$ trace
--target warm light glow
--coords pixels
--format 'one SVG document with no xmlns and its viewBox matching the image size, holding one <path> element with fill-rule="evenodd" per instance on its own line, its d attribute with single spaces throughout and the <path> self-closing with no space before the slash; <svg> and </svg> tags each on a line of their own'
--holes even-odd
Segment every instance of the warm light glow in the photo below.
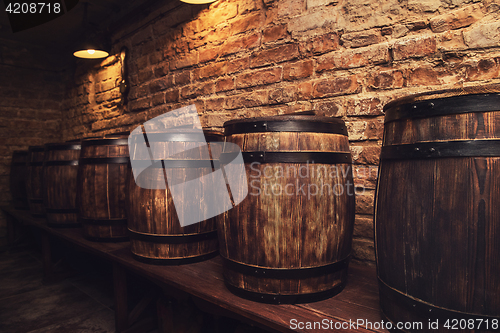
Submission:
<svg viewBox="0 0 500 333">
<path fill-rule="evenodd" d="M 109 53 L 104 51 L 98 50 L 89 49 L 87 50 L 83 50 L 77 51 L 73 53 L 75 57 L 83 58 L 88 59 L 96 59 L 108 57 Z"/>
<path fill-rule="evenodd" d="M 180 1 L 191 4 L 206 4 L 211 3 L 217 1 L 215 0 L 180 0 Z"/>
</svg>

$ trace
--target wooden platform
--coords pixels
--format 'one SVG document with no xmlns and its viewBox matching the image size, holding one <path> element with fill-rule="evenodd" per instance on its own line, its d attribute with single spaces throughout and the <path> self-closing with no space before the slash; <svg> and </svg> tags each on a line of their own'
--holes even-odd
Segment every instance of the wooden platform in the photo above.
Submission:
<svg viewBox="0 0 500 333">
<path fill-rule="evenodd" d="M 381 320 L 379 307 L 378 290 L 375 268 L 351 264 L 349 268 L 348 284 L 340 294 L 326 300 L 307 304 L 289 305 L 274 305 L 259 303 L 243 299 L 232 294 L 225 287 L 222 275 L 222 263 L 220 257 L 198 263 L 180 266 L 158 266 L 141 263 L 133 259 L 129 247 L 129 242 L 113 243 L 91 242 L 82 237 L 82 228 L 58 229 L 48 227 L 43 219 L 34 218 L 26 211 L 21 211 L 5 206 L 0 208 L 8 215 L 9 224 L 19 223 L 34 226 L 42 230 L 48 242 L 53 237 L 69 242 L 81 250 L 108 260 L 114 266 L 115 278 L 115 310 L 117 332 L 123 332 L 129 328 L 129 315 L 127 305 L 126 272 L 132 272 L 151 281 L 162 288 L 166 294 L 175 295 L 179 293 L 189 295 L 201 309 L 205 311 L 229 316 L 273 332 L 319 332 L 323 331 L 334 332 L 387 332 L 387 330 L 371 328 L 365 324 L 377 327 Z M 50 244 L 43 247 L 49 254 L 44 253 L 44 267 L 46 275 L 50 273 Z"/>
</svg>

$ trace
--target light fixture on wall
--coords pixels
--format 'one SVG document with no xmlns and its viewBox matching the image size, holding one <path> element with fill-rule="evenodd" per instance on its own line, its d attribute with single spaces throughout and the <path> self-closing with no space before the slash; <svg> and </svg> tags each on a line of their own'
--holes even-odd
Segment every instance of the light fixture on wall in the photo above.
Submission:
<svg viewBox="0 0 500 333">
<path fill-rule="evenodd" d="M 84 5 L 84 13 L 83 20 L 84 36 L 83 40 L 76 45 L 75 50 L 73 54 L 75 57 L 89 59 L 96 59 L 108 57 L 109 53 L 103 42 L 98 40 L 100 39 L 95 35 L 91 38 L 88 27 L 88 23 L 87 10 L 88 4 L 87 1 Z"/>
<path fill-rule="evenodd" d="M 184 2 L 190 4 L 208 4 L 216 1 L 218 0 L 181 0 L 179 1 Z"/>
</svg>

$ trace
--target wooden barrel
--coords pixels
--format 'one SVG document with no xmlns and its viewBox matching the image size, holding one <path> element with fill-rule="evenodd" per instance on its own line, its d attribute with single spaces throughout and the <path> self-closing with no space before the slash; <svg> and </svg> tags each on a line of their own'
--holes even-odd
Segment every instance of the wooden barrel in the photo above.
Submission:
<svg viewBox="0 0 500 333">
<path fill-rule="evenodd" d="M 500 86 L 487 86 L 482 88 L 442 91 L 412 96 L 394 101 L 385 106 L 385 127 L 377 190 L 375 216 L 375 239 L 381 308 L 384 316 L 392 322 L 422 322 L 426 329 L 429 319 L 433 324 L 438 319 L 440 328 L 437 332 L 448 332 L 444 325 L 465 331 L 463 325 L 472 322 L 472 328 L 486 329 L 487 321 L 490 329 L 494 319 L 498 325 L 500 318 L 500 190 Z M 404 331 L 418 331 L 408 327 Z"/>
<path fill-rule="evenodd" d="M 12 199 L 12 204 L 14 208 L 22 210 L 29 210 L 26 188 L 27 169 L 28 153 L 26 150 L 22 151 L 18 150 L 13 152 L 12 156 L 9 182 Z"/>
<path fill-rule="evenodd" d="M 127 230 L 126 207 L 126 180 L 127 166 L 129 162 L 128 143 L 126 137 L 112 137 L 97 139 L 82 139 L 77 181 L 79 218 L 82 223 L 85 237 L 94 241 L 124 241 L 128 239 Z"/>
<path fill-rule="evenodd" d="M 47 224 L 52 227 L 76 227 L 80 226 L 78 219 L 78 210 L 76 204 L 78 163 L 81 147 L 78 139 L 72 142 L 45 144 L 45 158 L 43 172 L 43 198 L 46 212 Z"/>
<path fill-rule="evenodd" d="M 287 303 L 310 302 L 330 297 L 341 291 L 346 284 L 348 264 L 351 252 L 355 202 L 350 153 L 346 126 L 341 119 L 312 116 L 297 115 L 269 117 L 229 121 L 224 124 L 226 141 L 236 144 L 241 148 L 248 180 L 248 195 L 242 202 L 217 219 L 221 255 L 223 259 L 224 277 L 227 286 L 232 292 L 245 298 L 268 303 Z M 233 197 L 237 190 L 232 186 Z"/>
<path fill-rule="evenodd" d="M 155 154 L 154 159 L 158 160 L 163 159 L 163 163 L 157 162 L 155 166 L 146 170 L 140 174 L 136 182 L 131 170 L 129 170 L 128 191 L 129 195 L 128 208 L 128 226 L 130 234 L 132 255 L 139 261 L 154 264 L 183 264 L 196 262 L 208 259 L 218 254 L 218 244 L 215 218 L 211 218 L 198 223 L 182 227 L 179 220 L 171 190 L 168 185 L 163 189 L 159 189 L 154 184 L 159 183 L 165 184 L 165 177 L 174 177 L 178 179 L 190 179 L 213 172 L 211 161 L 207 148 L 217 149 L 209 142 L 224 141 L 221 133 L 206 132 L 204 136 L 199 132 L 186 130 L 181 133 L 152 133 L 148 132 L 147 137 L 150 149 Z M 130 149 L 132 166 L 141 161 L 151 162 L 149 151 L 140 148 L 143 133 L 131 135 L 131 144 Z M 187 205 L 193 204 L 193 198 L 181 198 L 186 210 L 191 208 Z M 176 155 L 174 160 L 169 155 L 174 151 L 187 152 Z M 167 181 L 170 185 L 174 179 L 168 178 Z M 149 188 L 144 188 L 144 184 L 152 184 Z M 206 166 L 199 162 L 208 162 Z M 211 188 L 203 188 L 210 192 Z M 195 155 L 200 159 L 193 159 Z"/>
<path fill-rule="evenodd" d="M 45 217 L 45 212 L 43 201 L 42 189 L 43 175 L 44 146 L 30 146 L 28 150 L 27 178 L 26 183 L 26 189 L 30 212 L 33 217 Z"/>
</svg>

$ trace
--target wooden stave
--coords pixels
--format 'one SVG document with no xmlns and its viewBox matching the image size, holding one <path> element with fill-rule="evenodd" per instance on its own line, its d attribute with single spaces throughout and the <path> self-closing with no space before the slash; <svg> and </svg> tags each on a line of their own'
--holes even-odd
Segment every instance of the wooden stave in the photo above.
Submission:
<svg viewBox="0 0 500 333">
<path fill-rule="evenodd" d="M 375 209 L 375 241 L 382 313 L 391 321 L 425 322 L 437 319 L 442 323 L 447 319 L 499 319 L 500 303 L 487 296 L 479 302 L 477 292 L 463 281 L 471 280 L 475 283 L 481 279 L 489 282 L 482 286 L 491 295 L 500 295 L 500 280 L 494 276 L 500 276 L 500 270 L 493 267 L 499 267 L 500 247 L 492 244 L 491 238 L 499 237 L 493 222 L 500 212 L 494 210 L 494 189 L 499 186 L 492 175 L 500 171 L 498 163 L 499 154 L 496 140 L 500 139 L 500 112 L 475 110 L 468 113 L 462 111 L 455 113 L 451 111 L 430 117 L 403 117 L 386 121 Z M 473 247 L 470 233 L 484 237 L 485 247 L 491 251 L 489 257 L 484 258 L 484 277 L 476 279 L 477 273 L 470 267 L 465 267 L 461 259 L 475 262 L 467 247 Z M 404 108 L 406 103 L 413 103 L 417 100 L 439 105 L 460 95 L 460 91 L 439 92 L 436 99 L 431 95 L 404 98 L 386 106 L 386 111 L 395 108 Z M 466 219 L 462 224 L 452 223 L 431 209 L 425 213 L 436 226 L 431 227 L 425 219 L 419 222 L 417 216 L 421 216 L 407 203 L 411 202 L 424 212 L 426 207 L 436 207 L 458 221 Z M 401 202 L 397 199 L 402 195 L 386 184 L 390 177 L 409 180 L 405 181 L 407 202 Z M 432 170 L 439 174 L 439 179 L 457 199 L 453 205 L 452 199 L 439 198 L 436 194 L 444 191 L 429 186 L 437 181 L 431 177 L 437 177 Z M 430 236 L 423 238 L 418 229 L 426 230 L 427 235 L 434 235 L 429 230 L 440 231 L 446 228 L 455 232 L 456 236 L 438 240 Z M 429 151 L 410 160 L 405 150 L 420 149 L 425 146 Z M 433 276 L 427 271 L 436 271 L 437 263 L 431 261 L 432 256 L 442 257 L 440 273 Z M 408 253 L 409 249 L 416 253 L 426 253 L 420 256 L 398 258 L 396 253 Z M 419 281 L 402 273 L 401 260 L 405 260 L 405 270 L 419 276 Z M 406 250 L 397 240 L 404 237 L 418 240 L 419 248 L 416 242 L 407 242 Z M 394 147 L 401 148 L 406 160 L 393 155 Z M 492 233 L 489 242 L 484 232 L 477 228 L 481 224 Z M 442 150 L 441 146 L 457 147 L 457 153 Z M 473 147 L 489 145 L 494 148 L 487 152 Z M 406 224 L 392 220 L 401 220 L 401 214 L 408 215 Z M 446 332 L 445 328 L 440 327 L 438 332 Z M 473 231 L 465 234 L 463 228 Z M 476 295 L 472 300 L 466 295 Z M 455 285 L 455 293 L 449 285 Z M 416 193 L 427 192 L 419 197 Z M 452 250 L 446 250 L 444 243 Z"/>
<path fill-rule="evenodd" d="M 347 265 L 342 269 L 333 273 L 305 278 L 293 279 L 264 279 L 230 269 L 224 264 L 224 276 L 226 284 L 231 291 L 237 295 L 257 301 L 271 303 L 289 303 L 314 301 L 330 297 L 342 290 L 346 282 Z M 225 258 L 235 259 L 230 253 L 236 253 L 229 250 L 231 241 L 229 235 L 235 235 L 238 231 L 234 227 L 230 231 L 229 216 L 238 210 L 239 205 L 218 218 L 218 226 L 221 256 Z M 226 136 L 226 142 L 234 142 L 241 147 L 243 152 L 260 150 L 271 151 L 283 151 L 282 147 L 267 144 L 257 145 L 249 150 L 248 143 L 253 140 L 247 136 L 265 136 L 272 137 L 278 135 L 285 135 L 284 133 L 258 132 L 249 134 L 243 134 L 246 138 L 235 139 L 235 136 L 242 136 L 239 134 Z M 333 261 L 344 261 L 349 259 L 352 236 L 352 229 L 354 221 L 354 197 L 350 198 L 346 211 L 351 211 L 351 216 L 347 216 L 347 239 L 346 250 Z M 350 154 L 347 136 L 340 134 L 327 134 L 325 135 L 335 137 L 335 143 L 331 150 Z M 323 151 L 328 148 L 324 146 L 308 146 L 309 140 L 302 140 L 304 144 L 300 151 Z M 298 137 L 294 140 L 299 143 L 298 136 L 303 135 L 320 136 L 325 134 L 320 133 L 287 133 Z M 255 267 L 273 269 L 254 261 L 250 266 Z M 238 221 L 240 216 L 233 216 L 231 221 Z M 238 263 L 242 263 L 241 258 L 235 258 Z M 299 284 L 303 290 L 295 290 Z M 297 119 L 292 117 L 286 121 L 293 121 Z M 273 139 L 268 138 L 266 142 L 271 143 Z M 246 164 L 247 176 L 250 168 Z M 303 117 L 306 122 L 310 117 Z M 253 211 L 248 212 L 252 218 Z M 247 251 L 256 253 L 255 249 Z M 322 140 L 315 140 L 321 144 Z M 265 121 L 275 120 L 272 118 Z M 288 287 L 289 291 L 284 292 Z M 301 166 L 297 163 L 296 167 Z M 232 124 L 234 129 L 234 120 Z"/>
<path fill-rule="evenodd" d="M 128 214 L 128 228 L 130 233 L 131 249 L 134 258 L 139 261 L 159 265 L 169 265 L 186 264 L 206 260 L 218 254 L 218 242 L 216 233 L 202 240 L 172 242 L 163 240 L 164 243 L 153 239 L 159 236 L 169 237 L 177 236 L 181 239 L 214 232 L 216 228 L 215 217 L 193 225 L 181 227 L 179 223 L 171 195 L 169 190 L 153 189 L 143 189 L 137 185 L 132 174 L 131 168 L 128 169 L 128 176 L 127 191 L 129 195 Z M 223 136 L 220 132 L 212 131 L 204 131 L 206 141 L 210 148 L 210 142 L 217 141 L 223 141 Z M 179 142 L 176 137 L 174 142 L 164 143 L 171 145 L 170 150 L 174 146 L 188 150 L 196 146 L 197 142 Z M 148 142 L 153 149 L 166 151 L 167 146 L 159 147 L 162 143 Z M 188 175 L 190 169 L 179 168 L 175 171 L 178 176 Z M 160 212 L 160 216 L 149 216 L 143 207 L 149 207 L 151 212 Z M 140 156 L 134 155 L 135 149 L 131 148 L 132 158 L 148 159 L 148 156 Z M 164 179 L 163 169 L 159 169 L 156 176 Z M 194 168 L 192 172 L 198 172 L 201 168 Z M 151 199 L 144 203 L 144 198 Z M 205 170 L 210 173 L 213 170 Z M 182 135 L 188 134 L 189 130 Z M 179 159 L 184 158 L 180 155 Z M 160 220 L 160 226 L 157 225 Z M 150 141 L 151 134 L 148 138 Z"/>
<path fill-rule="evenodd" d="M 21 210 L 29 210 L 29 206 L 28 201 L 26 190 L 27 166 L 28 154 L 28 150 L 17 150 L 13 152 L 12 157 L 10 169 L 9 184 L 11 194 L 12 198 L 12 203 L 15 208 Z"/>
<path fill-rule="evenodd" d="M 83 227 L 83 234 L 88 240 L 103 242 L 119 242 L 128 240 L 125 206 L 126 196 L 125 186 L 126 182 L 126 173 L 128 161 L 128 149 L 127 140 L 121 136 L 109 138 L 94 137 L 82 139 L 77 179 L 77 187 L 78 195 L 77 200 L 79 220 Z M 104 186 L 101 190 L 96 189 L 100 186 Z M 102 163 L 108 157 L 107 163 Z"/>
<path fill-rule="evenodd" d="M 43 175 L 44 146 L 30 146 L 28 150 L 27 176 L 26 185 L 26 189 L 30 212 L 33 217 L 45 217 L 45 209 L 44 209 L 42 193 Z"/>
<path fill-rule="evenodd" d="M 46 212 L 47 225 L 58 228 L 77 227 L 81 225 L 78 218 L 77 197 L 77 183 L 78 163 L 81 147 L 80 140 L 75 140 L 71 142 L 45 144 L 45 151 L 43 173 L 43 187 L 42 191 L 44 204 Z M 51 193 L 52 189 L 56 193 Z"/>
</svg>

